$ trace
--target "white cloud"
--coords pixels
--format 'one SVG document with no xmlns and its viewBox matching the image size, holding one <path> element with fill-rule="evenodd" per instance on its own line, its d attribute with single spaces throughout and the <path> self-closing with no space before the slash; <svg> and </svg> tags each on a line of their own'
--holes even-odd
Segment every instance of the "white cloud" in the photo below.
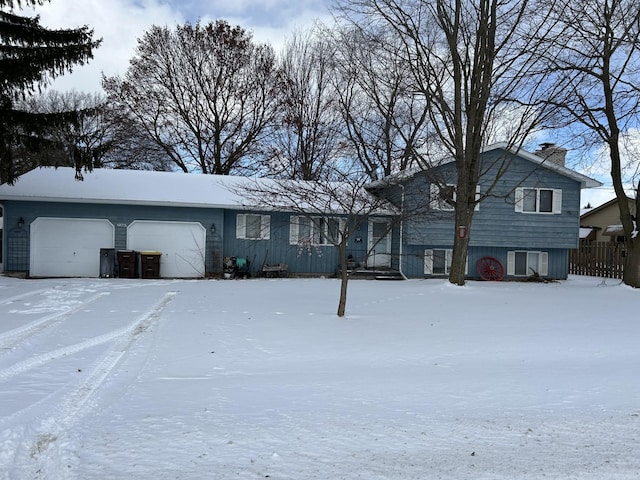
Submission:
<svg viewBox="0 0 640 480">
<path fill-rule="evenodd" d="M 218 19 L 223 19 L 233 25 L 238 25 L 252 32 L 254 40 L 261 43 L 270 43 L 277 52 L 284 44 L 286 40 L 294 31 L 311 27 L 317 21 L 329 22 L 331 18 L 329 11 L 322 2 L 315 1 L 307 2 L 308 6 L 303 3 L 294 3 L 289 1 L 275 0 L 268 2 L 256 2 L 251 0 L 224 3 L 233 3 L 233 8 L 207 9 L 213 13 L 200 17 L 203 22 L 212 21 Z"/>
<path fill-rule="evenodd" d="M 60 90 L 76 89 L 82 91 L 101 91 L 101 73 L 109 76 L 124 73 L 133 54 L 139 37 L 153 24 L 171 25 L 185 21 L 178 11 L 157 0 L 146 0 L 138 3 L 126 0 L 111 0 L 107 2 L 100 0 L 55 0 L 34 10 L 41 16 L 41 24 L 48 28 L 74 28 L 86 24 L 95 31 L 95 38 L 103 38 L 101 46 L 94 51 L 94 57 L 87 65 L 74 67 L 73 72 L 58 78 L 51 87 Z"/>
<path fill-rule="evenodd" d="M 95 37 L 103 39 L 102 45 L 94 51 L 94 58 L 87 65 L 74 67 L 73 71 L 55 80 L 51 87 L 60 90 L 101 91 L 101 79 L 102 73 L 108 76 L 119 75 L 125 72 L 137 46 L 137 40 L 153 25 L 165 25 L 172 26 L 189 21 L 194 22 L 199 19 L 204 22 L 222 18 L 234 25 L 239 25 L 252 32 L 256 41 L 270 43 L 277 51 L 294 29 L 309 27 L 317 18 L 330 19 L 324 1 L 304 0 L 295 3 L 288 0 L 216 0 L 212 1 L 158 0 L 85 0 L 54 0 L 32 10 L 25 9 L 23 13 L 31 15 L 34 11 L 41 16 L 41 24 L 48 28 L 74 28 L 86 24 L 95 31 Z"/>
</svg>

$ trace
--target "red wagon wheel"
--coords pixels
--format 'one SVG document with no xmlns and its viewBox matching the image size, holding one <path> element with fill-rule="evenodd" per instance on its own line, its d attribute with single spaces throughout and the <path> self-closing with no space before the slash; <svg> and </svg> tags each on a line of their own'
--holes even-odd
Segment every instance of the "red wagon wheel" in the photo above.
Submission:
<svg viewBox="0 0 640 480">
<path fill-rule="evenodd" d="M 490 281 L 499 281 L 503 279 L 504 275 L 504 270 L 503 266 L 500 261 L 493 257 L 486 256 L 488 257 L 482 257 L 477 263 L 477 270 L 480 276 L 483 280 Z"/>
</svg>

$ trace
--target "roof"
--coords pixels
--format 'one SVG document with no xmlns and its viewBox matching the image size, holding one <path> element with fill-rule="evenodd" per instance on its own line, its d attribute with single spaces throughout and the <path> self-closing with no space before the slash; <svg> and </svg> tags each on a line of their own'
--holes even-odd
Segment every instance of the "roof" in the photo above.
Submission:
<svg viewBox="0 0 640 480">
<path fill-rule="evenodd" d="M 488 146 L 482 149 L 481 153 L 497 150 L 504 150 L 553 171 L 570 178 L 580 183 L 581 188 L 592 188 L 602 186 L 601 182 L 558 164 L 554 163 L 525 150 L 513 148 L 505 142 L 500 142 Z M 400 182 L 424 170 L 420 168 L 414 168 L 397 174 L 391 175 L 383 179 L 370 184 L 369 188 L 385 187 L 390 182 L 398 181 Z M 453 162 L 452 158 L 443 162 L 443 164 Z"/>
<path fill-rule="evenodd" d="M 607 226 L 603 235 L 608 236 L 620 236 L 624 235 L 624 229 L 622 225 L 621 224 L 617 224 L 615 225 L 611 225 Z"/>
<path fill-rule="evenodd" d="M 595 235 L 595 231 L 599 230 L 599 227 L 582 227 L 582 225 L 579 229 L 579 238 L 581 239 L 585 239 L 589 237 L 593 234 Z"/>
<path fill-rule="evenodd" d="M 598 206 L 581 212 L 581 219 L 587 217 L 596 212 L 601 211 L 613 205 L 617 205 L 617 197 L 614 198 Z M 633 198 L 627 197 L 628 202 L 634 202 Z"/>
<path fill-rule="evenodd" d="M 39 201 L 50 202 L 163 206 L 268 210 L 317 212 L 321 204 L 325 212 L 346 213 L 342 204 L 336 200 L 342 190 L 347 195 L 355 195 L 353 185 L 336 183 L 320 184 L 298 181 L 295 190 L 290 189 L 292 182 L 261 178 L 139 170 L 96 169 L 83 174 L 83 180 L 76 180 L 74 167 L 39 167 L 19 177 L 14 185 L 0 184 L 0 200 Z M 382 205 L 379 201 L 369 211 L 384 215 L 394 214 L 390 205 Z M 359 195 L 359 205 L 368 205 L 367 200 Z M 287 191 L 292 191 L 292 195 L 286 195 Z"/>
<path fill-rule="evenodd" d="M 242 197 L 233 191 L 247 178 L 229 176 L 134 170 L 97 169 L 83 174 L 84 180 L 75 180 L 75 169 L 70 167 L 40 167 L 20 176 L 14 185 L 0 184 L 0 200 L 50 201 L 74 203 L 130 204 L 176 206 L 242 208 Z"/>
</svg>

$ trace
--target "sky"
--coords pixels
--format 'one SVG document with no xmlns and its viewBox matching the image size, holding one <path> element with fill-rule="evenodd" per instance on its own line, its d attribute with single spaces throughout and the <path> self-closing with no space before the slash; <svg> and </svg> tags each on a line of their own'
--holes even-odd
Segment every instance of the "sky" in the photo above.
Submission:
<svg viewBox="0 0 640 480">
<path fill-rule="evenodd" d="M 153 25 L 173 26 L 187 22 L 194 23 L 199 20 L 204 23 L 222 18 L 233 25 L 238 25 L 252 32 L 255 40 L 272 44 L 277 50 L 288 36 L 297 29 L 311 26 L 316 19 L 327 20 L 331 17 L 327 6 L 330 0 L 117 0 L 52 0 L 47 4 L 25 12 L 39 14 L 43 26 L 50 28 L 71 28 L 86 25 L 94 29 L 96 38 L 102 38 L 103 43 L 94 53 L 94 58 L 88 65 L 75 67 L 73 72 L 57 79 L 53 87 L 59 90 L 73 89 L 90 92 L 101 91 L 101 75 L 112 76 L 124 73 L 134 53 L 138 38 Z"/>
<path fill-rule="evenodd" d="M 51 28 L 70 28 L 86 25 L 94 29 L 96 38 L 102 38 L 102 44 L 94 53 L 94 58 L 87 65 L 74 67 L 73 72 L 57 78 L 50 87 L 62 91 L 74 89 L 85 92 L 101 92 L 101 76 L 123 75 L 135 51 L 138 39 L 153 25 L 173 26 L 187 22 L 205 22 L 223 19 L 234 25 L 239 25 L 252 32 L 256 41 L 269 43 L 278 51 L 288 36 L 298 29 L 308 28 L 317 20 L 330 22 L 331 18 L 329 7 L 333 0 L 113 0 L 106 2 L 102 0 L 54 0 L 27 13 L 39 13 L 42 25 Z M 588 172 L 580 168 L 576 169 L 605 183 L 603 188 L 584 190 L 581 201 L 581 207 L 590 204 L 594 206 L 604 203 L 615 196 L 609 180 L 608 168 L 605 164 L 601 169 L 592 167 Z M 570 169 L 576 165 L 569 164 Z"/>
<path fill-rule="evenodd" d="M 398 281 L 350 280 L 346 318 L 335 316 L 340 282 L 334 279 L 156 280 L 109 278 L 25 279 L 0 278 L 0 480 L 55 480 L 242 479 L 301 480 L 350 479 L 385 480 L 435 479 L 448 480 L 509 479 L 637 480 L 640 469 L 640 356 L 637 308 L 640 291 L 610 279 L 572 276 L 563 282 L 469 282 L 462 288 L 442 279 Z"/>
</svg>

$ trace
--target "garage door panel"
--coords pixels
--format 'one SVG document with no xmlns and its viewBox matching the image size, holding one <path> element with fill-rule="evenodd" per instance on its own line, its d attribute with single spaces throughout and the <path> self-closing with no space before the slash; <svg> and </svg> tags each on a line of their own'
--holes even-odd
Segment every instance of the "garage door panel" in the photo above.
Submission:
<svg viewBox="0 0 640 480">
<path fill-rule="evenodd" d="M 114 248 L 114 226 L 106 219 L 53 218 L 41 217 L 31 223 L 30 276 L 73 277 L 98 277 L 100 272 L 100 248 Z"/>
<path fill-rule="evenodd" d="M 196 278 L 205 276 L 205 253 L 206 229 L 199 223 L 193 222 L 134 221 L 127 229 L 127 249 L 142 251 L 157 251 L 162 253 L 160 260 L 160 276 L 167 278 Z"/>
</svg>

